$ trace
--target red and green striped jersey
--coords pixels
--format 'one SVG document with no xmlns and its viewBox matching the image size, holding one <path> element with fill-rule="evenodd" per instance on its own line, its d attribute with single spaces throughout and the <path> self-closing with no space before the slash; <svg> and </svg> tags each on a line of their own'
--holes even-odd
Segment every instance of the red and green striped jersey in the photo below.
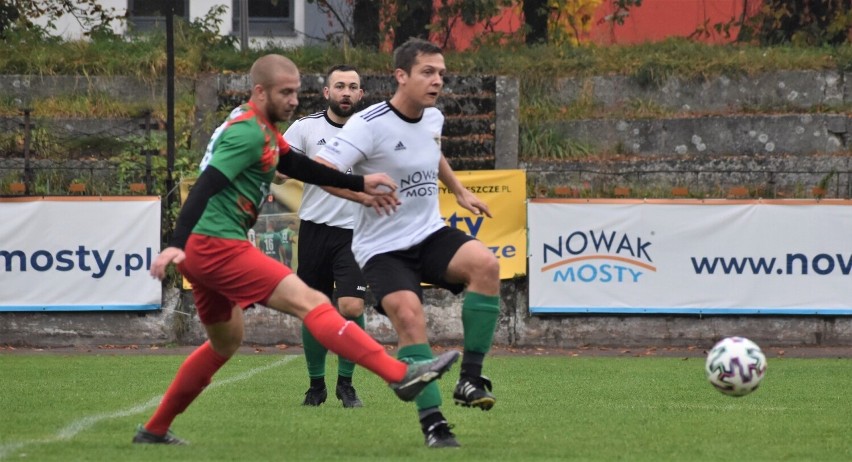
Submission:
<svg viewBox="0 0 852 462">
<path fill-rule="evenodd" d="M 227 187 L 209 199 L 207 206 L 192 232 L 217 237 L 245 240 L 249 229 L 255 224 L 261 207 L 269 193 L 269 186 L 274 177 L 279 155 L 279 139 L 283 139 L 275 127 L 249 102 L 233 110 L 226 121 L 214 131 L 201 164 L 201 170 L 211 165 L 224 174 L 230 181 Z"/>
</svg>

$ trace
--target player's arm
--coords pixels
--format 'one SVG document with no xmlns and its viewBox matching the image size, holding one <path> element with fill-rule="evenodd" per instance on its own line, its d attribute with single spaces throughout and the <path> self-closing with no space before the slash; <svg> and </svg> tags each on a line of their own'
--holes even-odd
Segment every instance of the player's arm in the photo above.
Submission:
<svg viewBox="0 0 852 462">
<path fill-rule="evenodd" d="M 314 160 L 303 154 L 298 153 L 290 149 L 283 137 L 279 137 L 279 145 L 280 149 L 279 160 L 277 167 L 278 172 L 301 181 L 321 186 L 330 186 L 338 188 L 343 188 L 357 192 L 364 192 L 371 195 L 386 195 L 396 190 L 397 186 L 390 177 L 382 173 L 363 175 L 349 175 Z"/>
<path fill-rule="evenodd" d="M 181 209 L 173 234 L 166 248 L 160 253 L 152 264 L 150 272 L 151 276 L 161 280 L 165 277 L 165 268 L 171 263 L 177 264 L 185 260 L 184 248 L 191 232 L 200 219 L 210 198 L 224 189 L 231 182 L 222 172 L 208 164 L 191 189 L 187 198 Z"/>
<path fill-rule="evenodd" d="M 400 203 L 395 193 L 379 196 L 370 195 L 345 189 L 323 186 L 322 189 L 331 194 L 360 204 L 366 207 L 371 207 L 380 215 L 386 214 L 388 215 L 392 214 Z M 317 157 L 316 161 L 331 168 L 336 168 L 333 164 L 322 158 Z"/>
<path fill-rule="evenodd" d="M 438 176 L 441 182 L 455 195 L 457 203 L 462 207 L 477 215 L 483 214 L 490 218 L 492 217 L 487 205 L 465 187 L 454 173 L 447 160 L 442 154 L 440 158 Z"/>
<path fill-rule="evenodd" d="M 302 133 L 303 124 L 302 124 L 300 119 L 290 125 L 282 136 L 286 142 L 286 144 L 291 152 L 295 152 L 307 155 L 304 147 L 306 143 Z M 276 170 L 275 175 L 274 184 L 282 184 L 289 178 Z M 286 152 L 279 140 L 279 148 L 282 153 Z"/>
</svg>

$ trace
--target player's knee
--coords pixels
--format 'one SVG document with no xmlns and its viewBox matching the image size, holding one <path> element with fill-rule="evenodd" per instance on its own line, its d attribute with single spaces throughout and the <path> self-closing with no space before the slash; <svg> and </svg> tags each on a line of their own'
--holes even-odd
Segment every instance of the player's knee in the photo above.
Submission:
<svg viewBox="0 0 852 462">
<path fill-rule="evenodd" d="M 339 299 L 338 304 L 339 310 L 342 316 L 352 319 L 361 316 L 364 312 L 364 301 L 356 298 L 348 298 L 346 299 Z"/>
<path fill-rule="evenodd" d="M 478 279 L 482 281 L 488 281 L 499 280 L 499 261 L 496 256 L 486 248 L 483 250 L 477 252 L 474 257 L 470 259 L 471 266 L 470 276 L 471 281 Z"/>
<path fill-rule="evenodd" d="M 242 343 L 242 334 L 237 335 L 232 335 L 225 338 L 210 338 L 211 346 L 216 353 L 226 358 L 232 357 L 238 350 Z"/>
<path fill-rule="evenodd" d="M 487 256 L 484 257 L 483 262 L 482 270 L 488 279 L 493 280 L 499 280 L 500 271 L 499 260 L 490 252 L 488 252 Z"/>
</svg>

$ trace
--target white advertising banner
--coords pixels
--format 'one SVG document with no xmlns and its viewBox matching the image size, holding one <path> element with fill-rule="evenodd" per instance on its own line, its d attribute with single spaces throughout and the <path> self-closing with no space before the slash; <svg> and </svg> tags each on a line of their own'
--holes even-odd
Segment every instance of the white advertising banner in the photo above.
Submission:
<svg viewBox="0 0 852 462">
<path fill-rule="evenodd" d="M 161 205 L 158 197 L 114 197 L 110 198 L 29 197 L 0 199 L 0 311 L 81 311 L 104 310 L 153 310 L 161 308 L 162 286 L 160 281 L 151 278 L 148 271 L 160 248 L 160 225 Z"/>
<path fill-rule="evenodd" d="M 533 199 L 528 203 L 529 251 L 529 302 L 531 314 L 578 313 L 642 313 L 840 315 L 852 315 L 852 200 L 828 200 L 740 201 L 728 200 L 566 200 Z"/>
</svg>

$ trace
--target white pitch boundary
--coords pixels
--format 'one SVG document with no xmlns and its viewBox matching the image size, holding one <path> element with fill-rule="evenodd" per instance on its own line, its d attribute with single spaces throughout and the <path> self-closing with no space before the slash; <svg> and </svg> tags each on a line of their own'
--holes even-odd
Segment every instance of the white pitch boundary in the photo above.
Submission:
<svg viewBox="0 0 852 462">
<path fill-rule="evenodd" d="M 97 414 L 81 418 L 72 422 L 51 436 L 41 439 L 7 443 L 0 446 L 0 460 L 28 446 L 46 444 L 69 440 L 98 423 L 107 420 L 126 417 L 144 412 L 157 406 L 162 399 L 162 395 L 158 395 L 143 403 L 132 407 L 112 412 Z M 299 356 L 295 355 L 290 355 L 282 359 L 261 367 L 255 368 L 221 381 L 215 381 L 208 386 L 207 390 L 213 389 L 248 379 L 267 370 L 287 364 Z"/>
</svg>

